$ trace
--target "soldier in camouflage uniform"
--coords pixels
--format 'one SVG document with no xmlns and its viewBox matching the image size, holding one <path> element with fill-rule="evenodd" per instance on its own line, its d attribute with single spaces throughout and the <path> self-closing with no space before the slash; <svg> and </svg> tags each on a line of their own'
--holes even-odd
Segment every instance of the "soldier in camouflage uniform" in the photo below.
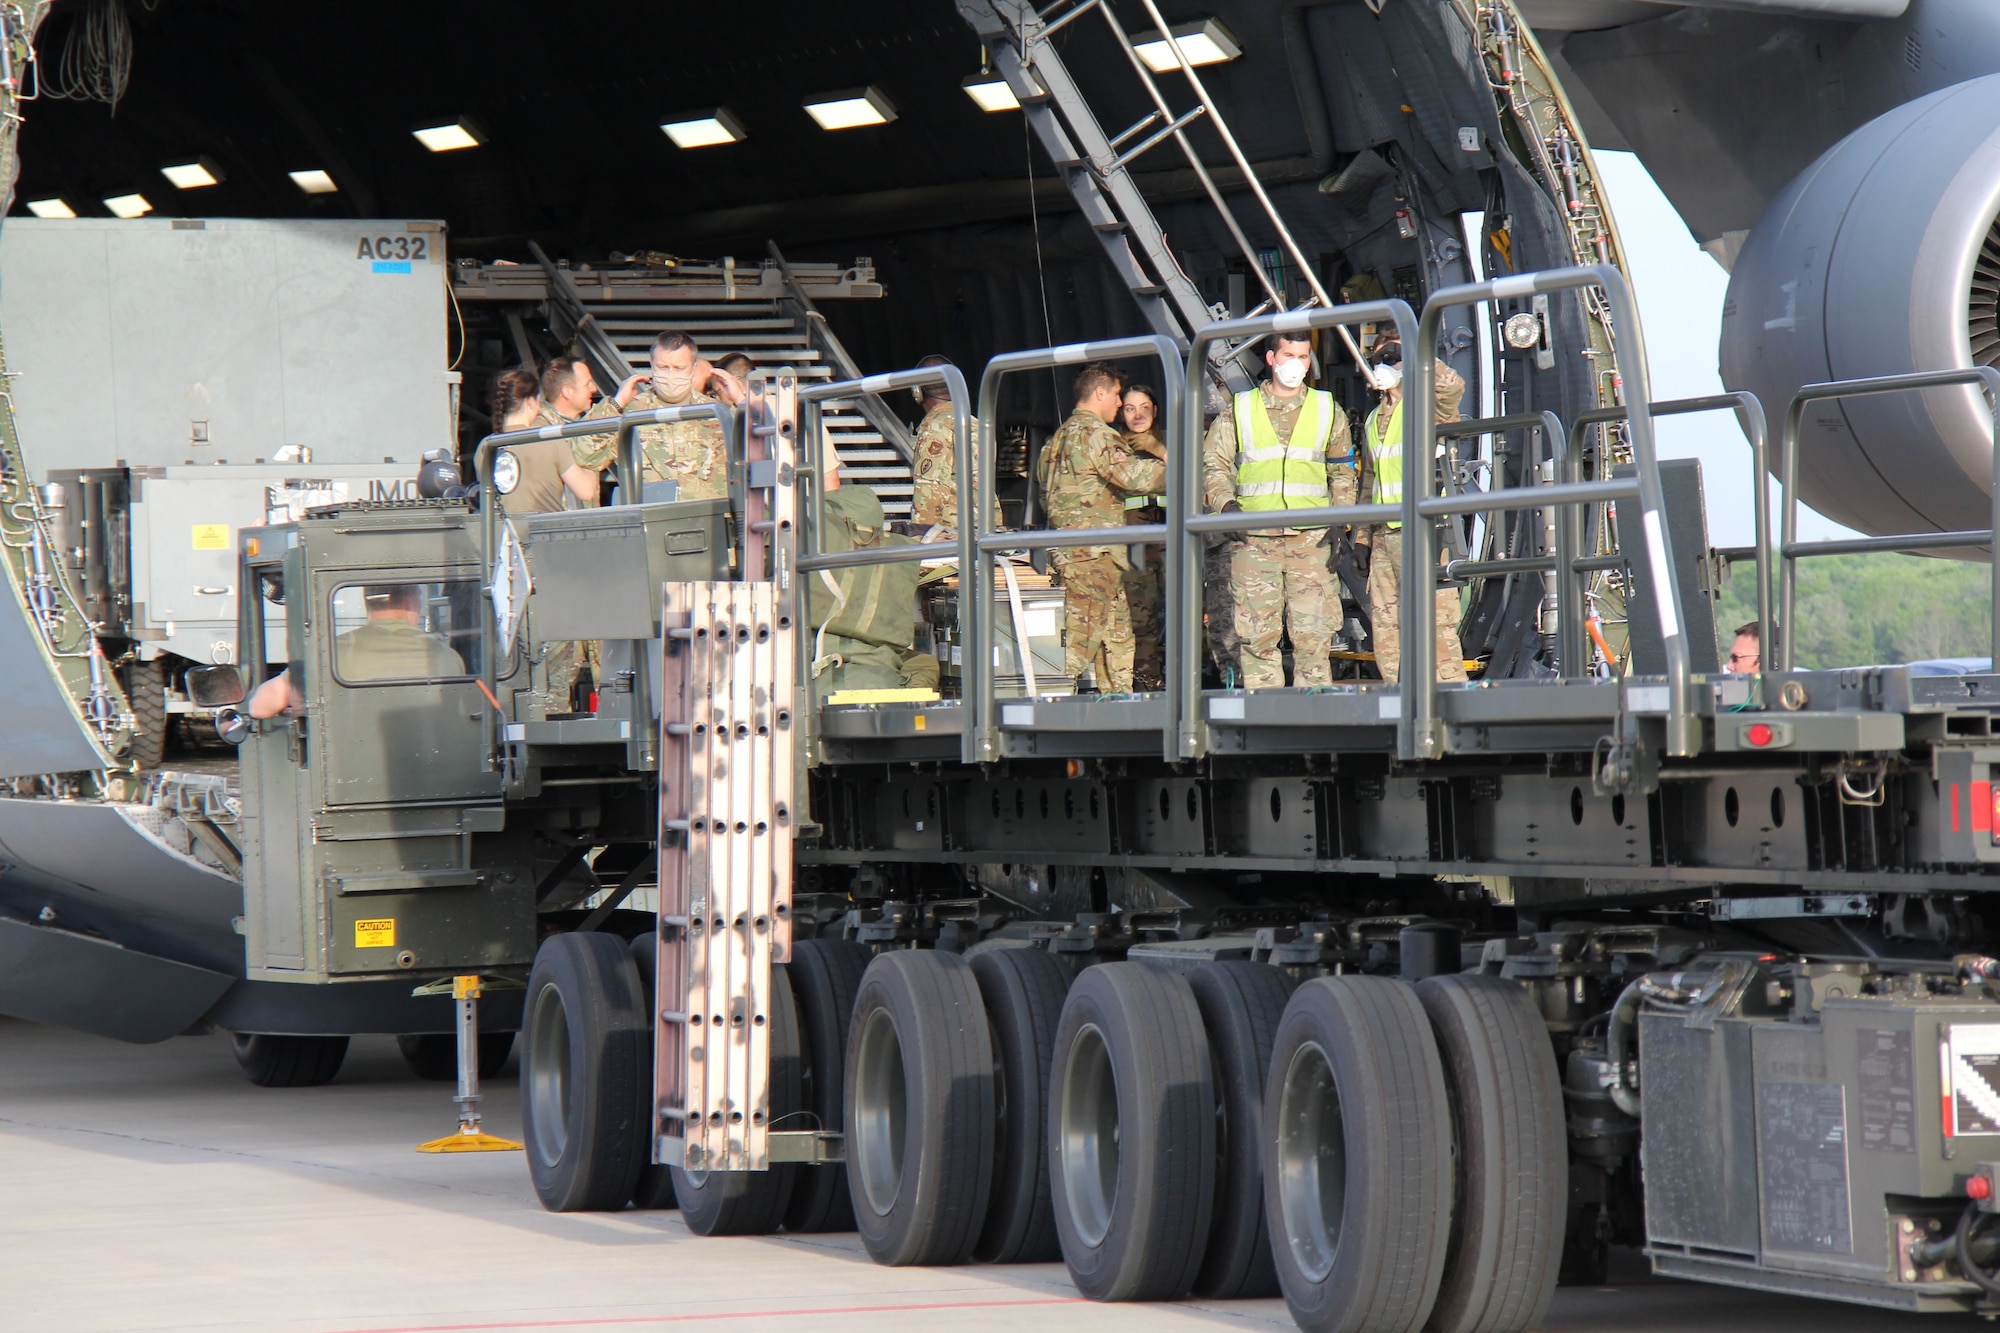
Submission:
<svg viewBox="0 0 2000 1333">
<path fill-rule="evenodd" d="M 1164 547 L 1155 546 L 1131 549 L 1132 566 L 1125 579 L 1135 642 L 1134 687 L 1141 691 L 1164 689 L 1164 599 L 1163 572 Z M 1123 439 L 1130 453 L 1167 463 L 1167 450 L 1157 431 L 1157 394 L 1149 386 L 1135 385 L 1126 388 L 1122 415 Z M 1128 497 L 1124 503 L 1127 524 L 1164 523 L 1165 495 L 1154 494 Z"/>
<path fill-rule="evenodd" d="M 1052 528 L 1113 528 L 1122 526 L 1126 496 L 1159 493 L 1164 487 L 1165 465 L 1156 459 L 1132 453 L 1110 425 L 1122 406 L 1123 379 L 1118 371 L 1098 362 L 1085 367 L 1075 381 L 1076 409 L 1044 447 L 1036 467 Z M 1065 590 L 1065 670 L 1080 682 L 1089 675 L 1104 692 L 1123 693 L 1133 689 L 1134 636 L 1125 580 L 1130 564 L 1126 546 L 1118 545 L 1057 548 L 1051 560 Z"/>
<path fill-rule="evenodd" d="M 942 383 L 911 390 L 918 397 L 924 412 L 913 441 L 913 465 L 912 522 L 923 527 L 938 527 L 948 534 L 957 527 L 958 500 L 952 400 L 948 391 Z M 945 357 L 933 355 L 920 360 L 919 368 L 951 364 Z"/>
<path fill-rule="evenodd" d="M 723 433 L 718 423 L 707 419 L 646 426 L 637 429 L 643 460 L 643 482 L 672 480 L 679 484 L 679 500 L 726 498 L 728 491 L 728 464 Z M 625 411 L 644 411 L 663 407 L 716 402 L 718 397 L 703 390 L 710 387 L 736 389 L 735 381 L 700 359 L 698 344 L 684 332 L 668 331 L 656 337 L 651 354 L 652 374 L 646 388 L 632 397 Z M 615 435 L 591 438 L 601 441 L 586 465 L 601 469 L 613 460 Z"/>
<path fill-rule="evenodd" d="M 1366 558 L 1374 657 L 1384 682 L 1399 681 L 1402 580 L 1401 523 L 1370 525 L 1357 534 L 1357 554 Z M 1373 353 L 1383 400 L 1364 425 L 1363 440 L 1369 503 L 1400 503 L 1405 482 L 1402 460 L 1403 410 L 1401 347 L 1387 342 Z M 1436 677 L 1440 682 L 1467 680 L 1458 628 L 1462 610 L 1458 590 L 1444 587 L 1435 595 Z M 1464 380 L 1440 360 L 1435 363 L 1434 407 L 1440 423 L 1456 420 L 1465 389 Z"/>
<path fill-rule="evenodd" d="M 1256 511 L 1352 504 L 1356 478 L 1348 418 L 1331 394 L 1303 386 L 1313 350 L 1306 339 L 1272 335 L 1264 357 L 1273 374 L 1258 388 L 1236 395 L 1231 409 L 1212 424 L 1204 441 L 1204 504 L 1214 511 Z M 1325 529 L 1277 529 L 1243 534 L 1227 551 L 1243 687 L 1253 689 L 1285 685 L 1279 639 L 1288 625 L 1293 646 L 1295 686 L 1331 685 L 1331 640 L 1340 615 L 1339 587 L 1331 568 L 1331 534 Z"/>
</svg>

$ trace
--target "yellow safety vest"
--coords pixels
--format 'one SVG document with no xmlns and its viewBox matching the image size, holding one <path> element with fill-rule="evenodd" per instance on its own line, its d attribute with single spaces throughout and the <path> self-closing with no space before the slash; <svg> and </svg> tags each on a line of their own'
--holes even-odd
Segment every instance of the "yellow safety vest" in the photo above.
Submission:
<svg viewBox="0 0 2000 1333">
<path fill-rule="evenodd" d="M 1235 487 L 1239 505 L 1246 511 L 1325 507 L 1331 502 L 1326 466 L 1326 446 L 1336 412 L 1331 394 L 1321 390 L 1307 390 L 1289 444 L 1281 444 L 1264 406 L 1262 391 L 1252 389 L 1234 396 L 1234 417 L 1238 445 Z"/>
<path fill-rule="evenodd" d="M 1404 477 L 1402 415 L 1403 403 L 1400 396 L 1389 414 L 1386 438 L 1378 429 L 1379 407 L 1371 413 L 1364 431 L 1364 443 L 1371 461 L 1372 481 L 1370 502 L 1380 504 L 1398 504 L 1402 503 Z M 1387 526 L 1394 528 L 1400 526 L 1400 521 L 1392 521 Z"/>
</svg>

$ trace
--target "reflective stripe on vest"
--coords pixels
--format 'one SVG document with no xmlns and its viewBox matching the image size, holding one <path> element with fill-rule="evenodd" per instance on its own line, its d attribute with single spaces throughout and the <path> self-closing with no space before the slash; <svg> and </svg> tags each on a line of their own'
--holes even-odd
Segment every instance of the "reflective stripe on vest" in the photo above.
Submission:
<svg viewBox="0 0 2000 1333">
<path fill-rule="evenodd" d="M 1381 415 L 1379 407 L 1371 414 L 1364 432 L 1364 439 L 1372 467 L 1373 479 L 1370 499 L 1373 504 L 1401 504 L 1403 492 L 1403 462 L 1402 401 L 1399 397 L 1388 418 L 1386 439 L 1378 426 Z"/>
<path fill-rule="evenodd" d="M 1235 493 L 1241 508 L 1247 511 L 1323 507 L 1330 503 L 1325 450 L 1335 416 L 1332 396 L 1325 391 L 1307 390 L 1294 425 L 1290 444 L 1280 443 L 1264 405 L 1262 392 L 1254 389 L 1235 395 L 1234 414 L 1238 445 Z"/>
</svg>

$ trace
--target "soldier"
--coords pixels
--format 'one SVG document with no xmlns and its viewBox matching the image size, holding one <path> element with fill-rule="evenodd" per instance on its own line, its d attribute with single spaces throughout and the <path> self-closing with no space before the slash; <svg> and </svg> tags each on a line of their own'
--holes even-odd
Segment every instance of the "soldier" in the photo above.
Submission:
<svg viewBox="0 0 2000 1333">
<path fill-rule="evenodd" d="M 710 419 L 643 426 L 637 432 L 643 455 L 643 482 L 674 480 L 678 485 L 677 498 L 684 501 L 727 497 L 728 467 L 724 437 L 719 425 Z M 652 373 L 645 389 L 635 394 L 627 410 L 637 411 L 718 401 L 708 388 L 739 396 L 744 390 L 733 378 L 700 359 L 698 344 L 686 333 L 668 330 L 655 339 L 651 353 Z M 611 445 L 606 444 L 604 462 L 608 462 Z"/>
<path fill-rule="evenodd" d="M 612 416 L 635 394 L 642 375 L 631 376 L 622 384 L 615 398 L 600 398 L 592 370 L 581 358 L 566 354 L 555 357 L 544 367 L 541 377 L 542 406 L 534 424 L 559 426 L 583 419 L 599 419 Z M 601 455 L 608 457 L 607 443 L 616 438 L 608 433 L 604 436 L 580 437 L 567 442 L 578 465 L 589 473 L 589 492 L 587 496 L 572 485 L 571 490 L 586 507 L 597 504 L 600 463 L 592 464 Z"/>
<path fill-rule="evenodd" d="M 1131 452 L 1110 425 L 1122 407 L 1123 377 L 1117 370 L 1098 362 L 1081 370 L 1075 382 L 1076 409 L 1044 447 L 1036 468 L 1052 528 L 1110 528 L 1122 525 L 1126 496 L 1156 493 L 1164 488 L 1165 465 L 1156 459 Z M 1132 690 L 1135 644 L 1124 579 L 1130 565 L 1126 545 L 1056 548 L 1051 558 L 1065 591 L 1066 615 L 1064 637 L 1066 670 L 1084 689 L 1083 678 L 1114 694 Z"/>
<path fill-rule="evenodd" d="M 563 508 L 565 488 L 580 501 L 595 504 L 597 497 L 596 471 L 579 460 L 576 442 L 553 438 L 503 449 L 491 464 L 495 489 L 500 493 L 502 511 L 511 514 L 552 512 Z M 492 392 L 492 418 L 496 431 L 520 431 L 539 425 L 544 411 L 540 379 L 532 369 L 521 367 L 502 372 L 495 379 Z"/>
<path fill-rule="evenodd" d="M 751 357 L 739 351 L 726 356 L 715 367 L 721 374 L 716 376 L 714 381 L 719 397 L 730 405 L 740 407 L 748 395 L 748 379 L 755 367 Z"/>
<path fill-rule="evenodd" d="M 1356 559 L 1366 565 L 1375 660 L 1384 682 L 1399 681 L 1402 567 L 1401 523 L 1392 522 L 1367 526 L 1356 537 Z M 1399 343 L 1385 341 L 1371 353 L 1382 403 L 1370 414 L 1363 433 L 1371 503 L 1401 503 L 1404 483 L 1403 438 L 1402 350 Z M 1436 670 L 1439 681 L 1465 681 L 1466 677 L 1459 634 L 1460 600 L 1456 589 L 1439 589 L 1435 596 Z M 1456 420 L 1465 387 L 1463 379 L 1441 360 L 1435 364 L 1434 408 L 1439 422 Z"/>
<path fill-rule="evenodd" d="M 1236 395 L 1231 410 L 1212 423 L 1204 444 L 1204 500 L 1211 510 L 1254 512 L 1351 504 L 1357 487 L 1347 415 L 1328 392 L 1304 388 L 1313 350 L 1306 338 L 1273 333 L 1266 344 L 1265 359 L 1272 373 L 1262 386 Z M 1331 639 L 1339 611 L 1337 585 L 1331 571 L 1329 530 L 1283 529 L 1243 534 L 1229 550 L 1230 585 L 1244 688 L 1254 689 L 1284 685 L 1279 639 L 1288 624 L 1293 647 L 1296 686 L 1331 685 Z"/>
<path fill-rule="evenodd" d="M 1135 642 L 1134 685 L 1140 691 L 1163 689 L 1164 592 L 1161 548 L 1133 547 L 1129 553 L 1132 563 L 1126 582 Z M 1148 385 L 1131 385 L 1125 391 L 1121 416 L 1122 436 L 1129 451 L 1167 463 L 1167 449 L 1156 430 L 1158 414 L 1157 393 Z M 1155 494 L 1127 497 L 1124 514 L 1128 524 L 1164 523 L 1165 495 Z"/>
<path fill-rule="evenodd" d="M 338 675 L 346 681 L 417 680 L 461 677 L 468 674 L 463 658 L 441 637 L 422 629 L 422 587 L 414 582 L 365 586 L 362 591 L 366 622 L 337 636 L 334 648 L 334 664 Z"/>
<path fill-rule="evenodd" d="M 911 518 L 919 526 L 939 528 L 941 537 L 956 531 L 958 499 L 952 403 L 949 391 L 941 382 L 911 389 L 921 404 L 923 415 L 913 441 L 913 471 L 914 479 Z M 918 362 L 919 368 L 953 364 L 947 358 L 933 353 Z"/>
</svg>

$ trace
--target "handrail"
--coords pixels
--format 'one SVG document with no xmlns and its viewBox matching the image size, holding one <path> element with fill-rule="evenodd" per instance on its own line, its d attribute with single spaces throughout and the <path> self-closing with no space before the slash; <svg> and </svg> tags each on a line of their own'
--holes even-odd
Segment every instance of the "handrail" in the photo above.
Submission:
<svg viewBox="0 0 2000 1333">
<path fill-rule="evenodd" d="M 995 551 L 1029 546 L 1021 534 L 1009 534 L 995 547 L 978 531 L 986 524 L 995 476 L 999 379 L 1008 374 L 1098 361 L 1157 356 L 1162 368 L 1161 403 L 1163 438 L 1174 442 L 1191 435 L 1186 419 L 1189 409 L 1199 421 L 1199 404 L 1187 401 L 1188 374 L 1178 344 L 1161 333 L 1005 353 L 990 359 L 981 377 L 978 416 L 979 426 L 976 475 L 969 479 L 960 461 L 960 541 L 970 547 L 972 559 L 961 563 L 959 620 L 965 628 L 966 654 L 961 689 L 971 706 L 964 733 L 965 763 L 990 763 L 1000 758 L 991 663 L 990 598 Z M 1188 568 L 1169 542 L 1164 576 L 1168 626 L 1200 583 L 1188 584 Z M 1181 483 L 1186 469 L 1169 463 L 1166 531 L 1176 530 L 1187 510 Z M 1069 533 L 1097 533 L 1103 536 L 1068 544 L 1128 545 L 1137 526 L 1064 530 Z M 1185 650 L 1185 634 L 1164 644 L 1170 696 L 1177 670 L 1186 675 L 1189 663 L 1176 657 Z M 1167 728 L 1166 757 L 1174 758 L 1172 727 Z M 1203 347 L 1206 328 L 1193 340 L 1196 351 Z M 1198 693 L 1199 671 L 1192 676 Z M 968 497 L 978 502 L 968 509 Z"/>
<path fill-rule="evenodd" d="M 1248 341 L 1281 332 L 1303 334 L 1315 329 L 1367 322 L 1393 322 L 1403 347 L 1411 346 L 1418 326 L 1414 310 L 1402 300 L 1388 299 L 1254 316 L 1211 323 L 1197 330 L 1191 341 L 1180 393 L 1185 398 L 1170 443 L 1167 526 L 1180 537 L 1169 542 L 1166 561 L 1167 613 L 1165 618 L 1168 709 L 1166 755 L 1169 760 L 1197 759 L 1206 753 L 1207 739 L 1200 698 L 1201 536 L 1209 532 L 1248 532 L 1276 526 L 1303 527 L 1386 520 L 1397 511 L 1391 506 L 1359 506 L 1287 511 L 1201 515 L 1201 380 L 1195 369 L 1205 365 L 1210 345 L 1226 340 Z M 1417 477 L 1409 462 L 1417 433 L 1407 412 L 1403 418 L 1406 477 Z M 1408 720 L 1399 725 L 1399 752 L 1404 748 Z M 1424 416 L 1432 411 L 1427 397 Z"/>
<path fill-rule="evenodd" d="M 1752 451 L 1754 520 L 1753 545 L 1746 558 L 1755 560 L 1760 644 L 1771 644 L 1774 632 L 1773 549 L 1769 536 L 1769 459 L 1767 419 L 1760 400 L 1748 391 L 1733 391 L 1720 394 L 1650 403 L 1649 410 L 1653 417 L 1735 409 Z M 1629 410 L 1624 405 L 1583 412 L 1571 428 L 1570 453 L 1575 467 L 1581 469 L 1583 433 L 1591 426 L 1626 419 Z M 1576 647 L 1582 652 L 1581 626 Z"/>
<path fill-rule="evenodd" d="M 854 383 L 866 378 L 797 279 L 775 241 L 767 241 L 767 248 L 792 299 L 799 304 L 809 339 L 825 353 L 843 383 Z M 878 400 L 869 397 L 861 399 L 860 412 L 907 463 L 914 464 L 914 444 L 906 424 Z"/>
<path fill-rule="evenodd" d="M 498 495 L 492 481 L 491 459 L 498 449 L 556 439 L 570 439 L 615 432 L 620 482 L 616 504 L 640 504 L 644 477 L 636 438 L 636 427 L 713 417 L 724 435 L 726 457 L 735 461 L 742 453 L 742 416 L 737 410 L 717 401 L 670 406 L 487 435 L 476 445 L 474 465 L 481 517 L 480 531 L 483 590 L 480 625 L 483 690 L 487 697 L 489 765 L 503 745 L 505 719 L 497 702 L 497 641 L 492 600 Z M 643 719 L 642 696 L 635 695 L 635 713 Z"/>
<path fill-rule="evenodd" d="M 1803 386 L 1790 402 L 1780 437 L 1781 528 L 1777 550 L 1780 566 L 1778 642 L 1761 641 L 1760 651 L 1769 656 L 1762 664 L 1766 671 L 1788 671 L 1792 669 L 1796 562 L 1799 556 L 1936 548 L 1949 536 L 1972 535 L 1992 545 L 2000 531 L 2000 370 L 1987 366 L 1937 371 L 1926 371 Z M 1991 530 L 1969 534 L 1896 534 L 1835 542 L 1801 543 L 1795 541 L 1798 500 L 1795 478 L 1799 429 L 1806 405 L 1811 402 L 1888 394 L 1930 388 L 1977 384 L 1983 390 L 1993 423 Z M 1988 560 L 1995 572 L 1991 595 L 1993 661 L 2000 666 L 2000 562 Z"/>
<path fill-rule="evenodd" d="M 1610 305 L 1613 324 L 1631 352 L 1625 380 L 1640 407 L 1629 412 L 1645 543 L 1659 597 L 1655 599 L 1666 654 L 1669 698 L 1666 753 L 1681 757 L 1699 752 L 1699 723 L 1690 710 L 1689 657 L 1678 585 L 1671 576 L 1673 566 L 1651 416 L 1649 384 L 1642 334 L 1629 285 L 1617 268 L 1601 265 L 1519 274 L 1440 289 L 1423 309 L 1413 355 L 1405 358 L 1405 402 L 1415 401 L 1419 410 L 1405 413 L 1406 427 L 1414 415 L 1422 428 L 1404 441 L 1404 570 L 1428 570 L 1435 562 L 1434 535 L 1429 524 L 1420 524 L 1419 496 L 1430 487 L 1409 483 L 1428 476 L 1437 437 L 1433 392 L 1434 362 L 1443 311 L 1451 307 L 1591 287 L 1602 288 Z M 1415 666 L 1404 682 L 1398 752 L 1407 759 L 1440 757 L 1446 741 L 1436 712 L 1435 625 L 1431 607 L 1432 577 L 1405 577 L 1403 581 L 1403 660 Z"/>
<path fill-rule="evenodd" d="M 1555 529 L 1555 543 L 1547 566 L 1521 563 L 1535 560 L 1534 556 L 1495 560 L 1447 559 L 1444 570 L 1446 579 L 1511 575 L 1515 573 L 1546 572 L 1556 575 L 1557 625 L 1557 670 L 1584 659 L 1567 654 L 1562 636 L 1573 622 L 1578 625 L 1579 638 L 1584 594 L 1575 563 L 1580 544 L 1580 513 L 1558 502 L 1551 516 Z M 1439 439 L 1464 438 L 1523 430 L 1536 432 L 1545 440 L 1556 465 L 1553 483 L 1570 483 L 1582 480 L 1580 469 L 1560 418 L 1552 411 L 1546 410 L 1485 418 L 1472 418 L 1438 425 Z M 1543 489 L 1538 466 L 1528 488 Z M 1533 500 L 1523 508 L 1541 507 Z M 1501 474 L 1497 467 L 1491 475 L 1497 480 Z"/>
</svg>

